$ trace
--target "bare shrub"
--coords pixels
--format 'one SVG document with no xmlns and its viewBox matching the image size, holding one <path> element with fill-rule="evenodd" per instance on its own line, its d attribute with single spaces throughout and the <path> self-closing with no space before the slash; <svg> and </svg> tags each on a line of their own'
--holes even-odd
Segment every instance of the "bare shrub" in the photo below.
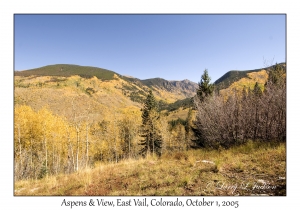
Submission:
<svg viewBox="0 0 300 210">
<path fill-rule="evenodd" d="M 285 75 L 284 78 L 284 82 L 274 82 L 270 79 L 262 92 L 258 85 L 256 85 L 253 90 L 244 90 L 242 93 L 237 91 L 228 98 L 216 94 L 201 101 L 196 98 L 195 101 L 195 105 L 197 112 L 194 131 L 197 137 L 195 141 L 197 146 L 208 147 L 212 147 L 216 148 L 222 146 L 227 148 L 234 145 L 246 142 L 250 139 L 254 140 L 273 141 L 284 141 L 286 138 L 286 90 Z"/>
</svg>

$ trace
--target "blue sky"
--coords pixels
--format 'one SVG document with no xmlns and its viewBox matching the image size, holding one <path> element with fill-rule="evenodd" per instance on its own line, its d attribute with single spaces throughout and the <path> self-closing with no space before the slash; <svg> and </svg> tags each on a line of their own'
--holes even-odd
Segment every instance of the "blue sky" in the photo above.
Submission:
<svg viewBox="0 0 300 210">
<path fill-rule="evenodd" d="M 179 80 L 188 79 L 195 82 L 199 82 L 204 69 L 208 70 L 213 82 L 230 70 L 248 70 L 265 67 L 266 63 L 273 64 L 286 61 L 286 15 L 192 15 L 187 15 L 14 15 L 14 52 L 15 70 L 25 70 L 53 64 L 73 64 L 99 67 L 112 70 L 123 75 L 128 75 L 143 79 L 158 77 L 170 80 Z"/>
</svg>

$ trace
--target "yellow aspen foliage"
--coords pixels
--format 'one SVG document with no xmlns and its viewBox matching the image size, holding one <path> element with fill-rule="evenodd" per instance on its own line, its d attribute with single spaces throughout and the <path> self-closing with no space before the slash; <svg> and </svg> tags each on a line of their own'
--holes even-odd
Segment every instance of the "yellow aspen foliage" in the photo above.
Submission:
<svg viewBox="0 0 300 210">
<path fill-rule="evenodd" d="M 36 113 L 31 107 L 25 105 L 15 106 L 15 127 L 14 131 L 15 153 L 15 164 L 17 173 L 16 174 L 17 178 L 40 178 L 49 173 L 58 173 L 67 155 L 65 151 L 67 151 L 66 134 L 64 128 L 66 126 L 67 122 L 60 117 L 53 115 L 47 108 L 43 108 Z"/>
</svg>

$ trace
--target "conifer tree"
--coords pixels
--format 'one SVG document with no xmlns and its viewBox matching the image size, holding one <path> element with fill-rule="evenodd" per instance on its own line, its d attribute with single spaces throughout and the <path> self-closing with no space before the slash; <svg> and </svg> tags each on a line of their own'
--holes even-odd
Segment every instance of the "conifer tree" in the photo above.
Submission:
<svg viewBox="0 0 300 210">
<path fill-rule="evenodd" d="M 253 92 L 255 96 L 261 96 L 262 95 L 262 91 L 257 82 L 256 82 L 254 87 Z"/>
<path fill-rule="evenodd" d="M 151 154 L 152 152 L 152 155 L 156 154 L 159 156 L 161 155 L 162 141 L 162 137 L 158 131 L 157 124 L 158 119 L 159 121 L 159 115 L 157 111 L 157 103 L 151 90 L 150 90 L 144 103 L 144 107 L 142 109 L 142 132 L 141 137 L 143 137 L 143 140 L 141 140 L 140 144 L 142 148 L 139 153 L 146 157 L 146 154 Z"/>
<path fill-rule="evenodd" d="M 214 85 L 210 83 L 211 78 L 209 77 L 207 69 L 205 69 L 200 81 L 198 84 L 198 86 L 197 95 L 201 102 L 203 102 L 203 101 L 207 96 L 212 95 L 212 94 L 214 90 Z"/>
<path fill-rule="evenodd" d="M 197 97 L 200 100 L 195 100 L 194 102 L 197 108 L 196 108 L 199 112 L 199 107 L 197 107 L 201 102 L 201 106 L 205 106 L 205 98 L 212 95 L 214 91 L 214 85 L 210 83 L 211 78 L 209 77 L 207 69 L 205 69 L 200 81 L 198 84 Z M 207 142 L 207 140 L 205 134 L 205 125 L 201 120 L 196 118 L 196 128 L 191 127 L 192 130 L 196 138 L 192 139 L 192 143 L 191 147 L 202 147 L 206 146 Z"/>
</svg>

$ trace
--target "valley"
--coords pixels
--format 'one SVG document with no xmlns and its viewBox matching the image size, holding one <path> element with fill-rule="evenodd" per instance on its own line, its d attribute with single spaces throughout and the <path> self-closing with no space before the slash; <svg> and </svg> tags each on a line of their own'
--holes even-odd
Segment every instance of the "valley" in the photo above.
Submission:
<svg viewBox="0 0 300 210">
<path fill-rule="evenodd" d="M 247 71 L 230 71 L 212 85 L 216 91 L 205 101 L 199 101 L 198 92 L 200 85 L 188 80 L 170 81 L 160 78 L 141 80 L 137 78 L 125 76 L 109 70 L 93 67 L 63 64 L 58 64 L 25 71 L 15 71 L 14 82 L 14 127 L 15 195 L 233 195 L 229 190 L 219 190 L 217 184 L 206 190 L 204 185 L 213 181 L 217 183 L 227 183 L 234 178 L 235 184 L 242 185 L 238 180 L 242 179 L 253 186 L 260 180 L 278 187 L 276 191 L 242 190 L 235 191 L 234 195 L 249 195 L 255 194 L 285 195 L 285 179 L 279 179 L 286 174 L 285 123 L 285 96 L 286 64 L 280 64 L 265 68 Z M 201 163 L 202 160 L 211 161 L 213 165 Z M 74 183 L 65 187 L 61 183 Z M 135 180 L 145 180 L 134 185 Z M 258 177 L 263 174 L 263 179 Z"/>
</svg>

